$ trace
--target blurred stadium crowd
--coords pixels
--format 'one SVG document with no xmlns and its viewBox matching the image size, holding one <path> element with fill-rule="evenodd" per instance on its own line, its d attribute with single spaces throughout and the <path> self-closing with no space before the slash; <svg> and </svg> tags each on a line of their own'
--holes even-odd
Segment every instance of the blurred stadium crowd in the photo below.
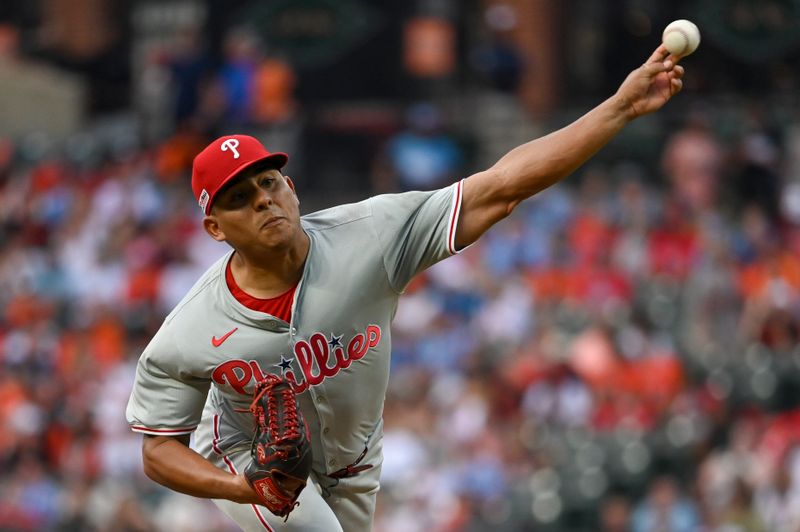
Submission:
<svg viewBox="0 0 800 532">
<path fill-rule="evenodd" d="M 383 478 L 374 530 L 384 532 L 503 530 L 642 532 L 800 531 L 800 108 L 790 100 L 700 96 L 686 92 L 670 109 L 635 126 L 574 177 L 528 201 L 474 245 L 415 279 L 401 300 L 395 322 L 392 378 L 386 404 Z M 231 35 L 226 62 L 209 81 L 191 34 L 169 55 L 148 55 L 142 81 L 144 123 L 167 133 L 157 142 L 144 142 L 126 126 L 88 129 L 56 143 L 39 133 L 0 142 L 0 530 L 232 530 L 232 524 L 209 503 L 170 492 L 147 480 L 141 472 L 140 437 L 129 431 L 123 415 L 139 354 L 168 312 L 206 268 L 227 249 L 204 235 L 187 179 L 192 157 L 213 134 L 241 127 L 299 150 L 309 139 L 285 121 L 302 115 L 290 66 L 276 58 L 265 59 L 246 34 Z M 349 196 L 443 185 L 488 163 L 469 151 L 481 142 L 481 131 L 464 127 L 445 104 L 426 102 L 408 107 L 408 129 L 399 128 L 362 147 L 371 164 Z M 482 50 L 497 61 L 488 95 L 513 94 L 521 52 L 505 45 Z M 163 116 L 162 98 L 171 98 L 170 120 L 164 125 L 146 119 Z M 330 201 L 301 184 L 313 207 Z M 687 79 L 703 67 L 688 60 Z M 298 152 L 298 169 L 314 168 Z M 503 113 L 508 99 L 490 100 Z"/>
</svg>

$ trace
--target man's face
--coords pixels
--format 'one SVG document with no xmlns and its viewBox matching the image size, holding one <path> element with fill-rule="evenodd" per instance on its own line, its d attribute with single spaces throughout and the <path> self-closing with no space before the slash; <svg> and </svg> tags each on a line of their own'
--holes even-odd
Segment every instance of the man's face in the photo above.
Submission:
<svg viewBox="0 0 800 532">
<path fill-rule="evenodd" d="M 204 228 L 215 240 L 228 242 L 234 248 L 245 253 L 252 251 L 256 253 L 271 250 L 289 249 L 303 233 L 300 224 L 299 202 L 292 181 L 275 169 L 256 169 L 247 170 L 233 180 L 220 191 L 215 199 L 210 213 L 204 220 Z"/>
</svg>

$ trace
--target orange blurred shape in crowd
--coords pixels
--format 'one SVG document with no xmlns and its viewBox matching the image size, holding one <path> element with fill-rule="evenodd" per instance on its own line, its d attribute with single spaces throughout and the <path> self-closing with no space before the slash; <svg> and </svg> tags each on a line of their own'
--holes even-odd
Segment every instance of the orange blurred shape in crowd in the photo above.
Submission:
<svg viewBox="0 0 800 532">
<path fill-rule="evenodd" d="M 787 467 L 786 458 L 792 458 L 788 454 L 800 445 L 800 408 L 780 413 L 768 419 L 766 428 L 762 428 L 762 435 L 758 444 L 759 453 L 767 457 L 773 468 L 782 467 Z"/>
<path fill-rule="evenodd" d="M 172 182 L 182 177 L 190 171 L 194 157 L 205 147 L 205 138 L 191 130 L 185 130 L 177 133 L 163 143 L 156 151 L 154 165 L 156 174 L 161 181 Z"/>
<path fill-rule="evenodd" d="M 112 312 L 104 312 L 101 308 L 97 313 L 98 317 L 84 329 L 71 329 L 64 332 L 59 340 L 58 351 L 56 355 L 56 365 L 57 371 L 66 381 L 71 381 L 70 376 L 80 380 L 85 376 L 86 372 L 103 373 L 112 368 L 124 358 L 127 338 L 124 325 L 118 315 Z"/>
<path fill-rule="evenodd" d="M 89 347 L 92 358 L 102 369 L 109 369 L 117 363 L 123 358 L 125 346 L 125 332 L 123 326 L 115 316 L 111 315 L 105 315 L 97 319 L 90 329 L 90 342 Z"/>
<path fill-rule="evenodd" d="M 522 391 L 533 383 L 552 375 L 555 369 L 550 365 L 538 359 L 534 352 L 522 352 L 508 363 L 503 365 L 502 374 L 504 381 L 517 391 Z"/>
<path fill-rule="evenodd" d="M 407 22 L 404 33 L 404 57 L 407 70 L 413 75 L 421 77 L 442 77 L 451 73 L 455 65 L 455 32 L 451 23 L 440 18 L 430 17 L 419 17 Z"/>
<path fill-rule="evenodd" d="M 429 285 L 429 281 L 426 272 L 421 272 L 413 277 L 409 283 L 404 290 L 404 294 L 409 295 L 413 294 L 424 289 Z"/>
<path fill-rule="evenodd" d="M 48 162 L 39 165 L 34 169 L 31 176 L 32 192 L 39 193 L 47 191 L 59 185 L 64 179 L 64 170 L 62 166 L 54 162 Z"/>
<path fill-rule="evenodd" d="M 13 378 L 4 378 L 0 383 L 0 418 L 6 418 L 9 412 L 11 411 L 26 398 L 26 393 L 21 383 L 17 380 Z"/>
<path fill-rule="evenodd" d="M 634 396 L 654 401 L 663 407 L 682 390 L 684 383 L 684 371 L 680 360 L 669 354 L 648 354 L 639 359 L 629 361 L 619 358 L 613 344 L 607 334 L 597 329 L 590 329 L 579 335 L 573 344 L 570 364 L 577 374 L 595 389 L 627 393 Z"/>
<path fill-rule="evenodd" d="M 562 268 L 554 267 L 544 269 L 530 271 L 526 277 L 528 285 L 535 295 L 537 300 L 560 300 L 566 298 L 569 278 L 569 273 Z"/>
<path fill-rule="evenodd" d="M 756 298 L 767 295 L 773 281 L 781 281 L 795 290 L 800 290 L 800 260 L 791 251 L 783 251 L 774 256 L 766 258 L 741 268 L 739 279 L 739 285 L 742 295 L 748 298 Z"/>
<path fill-rule="evenodd" d="M 94 354 L 91 347 L 93 342 L 90 329 L 71 329 L 66 331 L 61 335 L 55 361 L 57 372 L 65 382 L 82 382 L 89 373 L 96 374 L 99 369 L 94 360 Z"/>
<path fill-rule="evenodd" d="M 100 317 L 85 329 L 74 329 L 65 332 L 59 339 L 59 347 L 56 357 L 56 371 L 68 381 L 76 379 L 80 380 L 85 376 L 85 372 L 102 373 L 111 368 L 120 361 L 125 353 L 126 334 L 123 326 L 112 312 Z"/>
<path fill-rule="evenodd" d="M 617 390 L 612 393 L 600 393 L 595 400 L 595 407 L 591 417 L 592 427 L 597 430 L 613 430 L 623 425 L 627 427 L 635 426 L 641 429 L 648 430 L 654 427 L 658 418 L 658 412 L 648 403 L 628 393 Z"/>
<path fill-rule="evenodd" d="M 288 63 L 272 58 L 261 62 L 255 73 L 253 81 L 253 115 L 258 122 L 265 123 L 279 122 L 284 121 L 292 116 L 295 104 L 293 97 L 293 92 L 296 82 L 295 74 Z"/>
<path fill-rule="evenodd" d="M 17 55 L 19 46 L 19 32 L 16 28 L 9 24 L 0 24 L 0 59 L 7 58 L 13 58 Z"/>
<path fill-rule="evenodd" d="M 696 249 L 696 234 L 686 232 L 682 233 L 656 230 L 651 234 L 648 255 L 652 273 L 668 275 L 679 278 L 683 278 L 690 272 Z"/>
<path fill-rule="evenodd" d="M 568 235 L 571 250 L 575 253 L 578 264 L 583 264 L 587 262 L 593 262 L 609 252 L 613 248 L 615 233 L 611 227 L 600 217 L 589 213 L 584 213 L 577 216 L 570 224 Z"/>
<path fill-rule="evenodd" d="M 684 388 L 684 371 L 680 360 L 672 356 L 649 356 L 633 362 L 626 368 L 630 374 L 628 378 L 632 391 L 638 395 L 654 401 L 662 407 L 666 407 L 671 400 Z"/>
<path fill-rule="evenodd" d="M 631 284 L 624 274 L 602 266 L 594 267 L 590 265 L 585 265 L 572 272 L 563 280 L 565 289 L 568 295 L 581 302 L 588 303 L 591 308 L 612 301 L 629 301 L 632 296 Z"/>
<path fill-rule="evenodd" d="M 10 328 L 23 328 L 38 320 L 46 319 L 52 314 L 53 310 L 52 305 L 33 294 L 29 293 L 25 293 L 14 296 L 7 304 L 5 310 L 4 316 L 7 323 Z"/>
<path fill-rule="evenodd" d="M 21 383 L 16 379 L 8 377 L 0 377 L 0 426 L 8 427 L 8 419 L 18 405 L 25 401 L 27 394 Z M 14 437 L 10 430 L 4 430 L 0 432 L 0 453 L 14 443 Z"/>
<path fill-rule="evenodd" d="M 61 465 L 67 457 L 73 438 L 71 429 L 67 426 L 57 421 L 52 423 L 48 426 L 44 435 L 44 446 L 46 454 L 50 463 L 57 467 Z"/>
<path fill-rule="evenodd" d="M 161 272 L 160 268 L 152 266 L 145 266 L 145 267 L 132 271 L 128 280 L 127 293 L 128 301 L 133 302 L 147 301 L 151 302 L 157 299 L 159 292 L 160 280 Z"/>
<path fill-rule="evenodd" d="M 570 364 L 574 371 L 588 383 L 594 387 L 602 388 L 607 387 L 614 387 L 622 365 L 616 354 L 614 347 L 607 333 L 599 328 L 593 328 L 582 332 L 574 341 L 571 348 Z"/>
</svg>

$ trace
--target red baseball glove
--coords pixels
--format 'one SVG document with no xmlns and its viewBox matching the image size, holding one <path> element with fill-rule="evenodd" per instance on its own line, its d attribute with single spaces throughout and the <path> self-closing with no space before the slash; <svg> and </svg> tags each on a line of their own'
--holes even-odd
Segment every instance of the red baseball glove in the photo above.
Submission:
<svg viewBox="0 0 800 532">
<path fill-rule="evenodd" d="M 295 394 L 288 382 L 282 378 L 269 374 L 265 379 L 257 383 L 250 409 L 254 416 L 256 426 L 251 448 L 252 460 L 245 469 L 244 474 L 248 482 L 259 496 L 266 507 L 275 515 L 288 518 L 289 513 L 297 506 L 297 499 L 305 486 L 312 467 L 312 453 L 308 431 Z"/>
</svg>

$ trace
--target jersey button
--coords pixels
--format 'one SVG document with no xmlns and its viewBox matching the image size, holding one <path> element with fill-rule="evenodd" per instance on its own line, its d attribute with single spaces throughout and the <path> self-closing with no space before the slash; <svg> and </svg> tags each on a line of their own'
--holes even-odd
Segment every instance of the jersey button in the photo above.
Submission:
<svg viewBox="0 0 800 532">
<path fill-rule="evenodd" d="M 328 463 L 331 466 L 335 466 L 336 464 L 336 460 L 334 459 L 330 459 Z"/>
<path fill-rule="evenodd" d="M 292 327 L 291 330 L 291 335 L 293 335 L 293 336 L 297 334 L 297 329 L 294 327 Z"/>
<path fill-rule="evenodd" d="M 325 402 L 325 397 L 322 395 L 317 395 L 316 399 L 317 403 L 321 404 Z"/>
<path fill-rule="evenodd" d="M 323 434 L 328 434 L 330 431 L 330 427 L 325 427 L 323 430 Z"/>
</svg>

